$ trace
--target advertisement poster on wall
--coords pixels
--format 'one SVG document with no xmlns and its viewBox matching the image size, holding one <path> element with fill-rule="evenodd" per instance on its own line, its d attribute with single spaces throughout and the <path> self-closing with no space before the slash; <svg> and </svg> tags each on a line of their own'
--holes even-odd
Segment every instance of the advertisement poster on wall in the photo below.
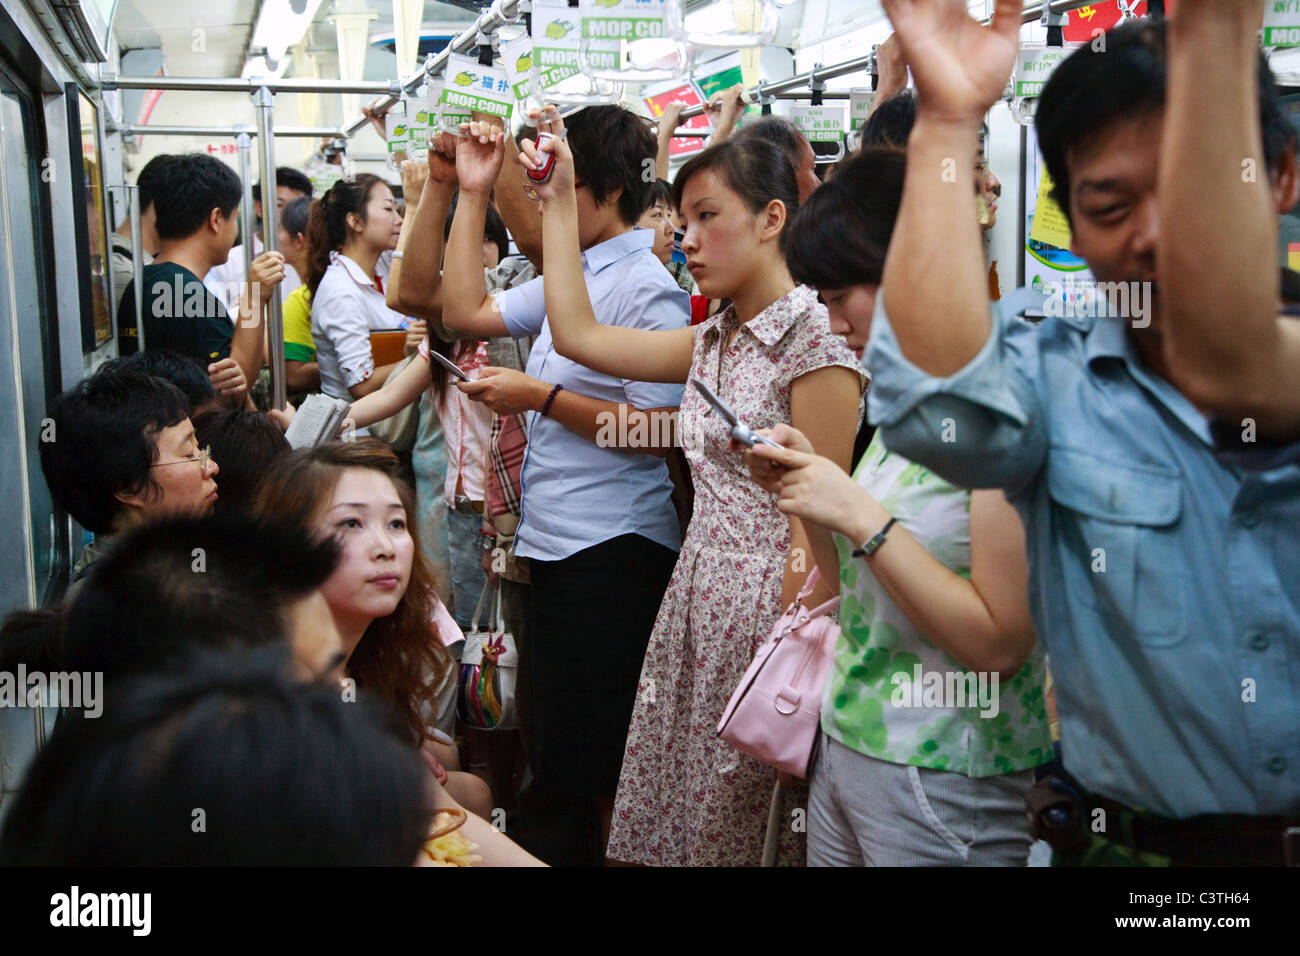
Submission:
<svg viewBox="0 0 1300 956">
<path fill-rule="evenodd" d="M 1024 180 L 1025 238 L 1024 257 L 1024 285 L 1061 298 L 1062 302 L 1084 306 L 1090 300 L 1092 275 L 1083 260 L 1069 251 L 1070 233 L 1063 211 L 1050 197 L 1051 180 L 1047 173 L 1035 136 L 1031 134 Z M 1043 311 L 1031 311 L 1026 314 L 1032 317 L 1042 317 Z"/>
</svg>

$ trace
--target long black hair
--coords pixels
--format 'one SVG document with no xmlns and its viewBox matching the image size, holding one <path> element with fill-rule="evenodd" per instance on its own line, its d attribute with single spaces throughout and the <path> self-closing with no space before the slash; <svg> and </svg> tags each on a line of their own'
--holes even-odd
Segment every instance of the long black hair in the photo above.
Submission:
<svg viewBox="0 0 1300 956">
<path fill-rule="evenodd" d="M 318 200 L 312 202 L 307 223 L 305 253 L 307 268 L 306 283 L 313 298 L 330 264 L 330 252 L 342 249 L 348 237 L 347 215 L 357 213 L 364 223 L 366 216 L 366 208 L 373 189 L 384 181 L 378 176 L 362 173 L 353 178 L 339 180 Z"/>
</svg>

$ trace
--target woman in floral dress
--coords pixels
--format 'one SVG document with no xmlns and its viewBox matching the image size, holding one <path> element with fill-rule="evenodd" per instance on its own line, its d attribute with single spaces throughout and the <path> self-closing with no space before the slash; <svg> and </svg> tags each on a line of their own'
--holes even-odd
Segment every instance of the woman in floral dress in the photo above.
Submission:
<svg viewBox="0 0 1300 956">
<path fill-rule="evenodd" d="M 650 641 L 628 736 L 607 854 L 613 860 L 656 865 L 758 865 L 777 771 L 718 741 L 715 731 L 724 707 L 760 644 L 812 569 L 802 526 L 776 509 L 776 497 L 751 483 L 740 452 L 729 448 L 729 426 L 689 387 L 677 423 L 695 487 L 694 514 Z M 674 185 L 676 206 L 687 229 L 683 250 L 702 294 L 733 301 L 727 309 L 696 327 L 659 333 L 597 324 L 581 284 L 572 167 L 566 145 L 552 139 L 557 166 L 550 182 L 540 187 L 547 269 L 546 301 L 557 351 L 591 368 L 634 380 L 677 382 L 699 377 L 751 427 L 769 427 L 787 418 L 820 435 L 817 447 L 833 449 L 828 456 L 847 469 L 866 380 L 855 357 L 833 332 L 815 293 L 791 280 L 781 253 L 781 233 L 798 204 L 795 170 L 782 152 L 768 144 L 727 142 L 706 150 L 683 166 Z M 802 788 L 786 791 L 777 862 L 803 865 Z M 539 128 L 559 134 L 563 121 L 543 119 Z M 520 161 L 532 164 L 538 155 L 528 142 Z"/>
</svg>

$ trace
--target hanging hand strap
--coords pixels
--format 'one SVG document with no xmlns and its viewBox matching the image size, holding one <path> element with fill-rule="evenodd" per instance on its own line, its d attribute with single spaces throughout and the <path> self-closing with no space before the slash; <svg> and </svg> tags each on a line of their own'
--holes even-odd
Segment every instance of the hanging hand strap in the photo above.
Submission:
<svg viewBox="0 0 1300 956">
<path fill-rule="evenodd" d="M 815 64 L 813 69 L 810 73 L 809 87 L 811 91 L 810 105 L 815 106 L 819 106 L 823 105 L 823 94 L 825 90 L 825 81 L 816 77 L 816 70 L 822 68 L 821 62 Z"/>
<path fill-rule="evenodd" d="M 1067 19 L 1067 14 L 1052 14 L 1050 0 L 1044 0 L 1043 4 L 1041 22 L 1047 29 L 1046 46 L 1051 47 L 1063 47 L 1063 27 Z"/>
</svg>

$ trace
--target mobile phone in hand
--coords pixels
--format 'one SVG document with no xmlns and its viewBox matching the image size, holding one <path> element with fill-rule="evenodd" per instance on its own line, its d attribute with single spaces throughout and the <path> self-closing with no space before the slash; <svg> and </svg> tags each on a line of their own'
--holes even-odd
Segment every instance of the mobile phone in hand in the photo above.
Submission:
<svg viewBox="0 0 1300 956">
<path fill-rule="evenodd" d="M 732 426 L 730 437 L 739 443 L 751 448 L 756 444 L 760 443 L 780 448 L 779 444 L 757 434 L 746 424 L 739 421 L 732 410 L 720 400 L 717 396 L 704 382 L 697 378 L 692 378 L 691 383 L 710 405 L 721 415 L 724 420 Z"/>
<path fill-rule="evenodd" d="M 430 359 L 435 361 L 443 367 L 449 373 L 463 381 L 470 381 L 469 377 L 465 372 L 444 356 L 430 348 L 429 353 Z"/>
</svg>

